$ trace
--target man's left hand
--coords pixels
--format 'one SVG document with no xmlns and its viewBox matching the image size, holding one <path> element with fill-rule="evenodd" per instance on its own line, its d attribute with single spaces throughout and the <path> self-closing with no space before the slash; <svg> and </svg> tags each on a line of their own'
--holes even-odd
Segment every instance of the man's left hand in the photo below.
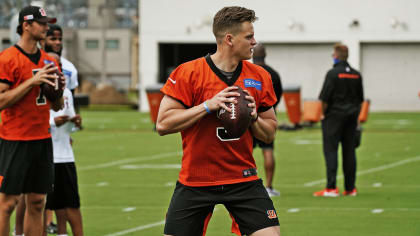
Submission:
<svg viewBox="0 0 420 236">
<path fill-rule="evenodd" d="M 74 123 L 76 127 L 81 128 L 82 120 L 80 115 L 78 114 L 76 115 L 72 118 L 69 120 Z"/>
<path fill-rule="evenodd" d="M 250 104 L 249 102 L 248 107 L 252 108 L 251 117 L 252 115 L 252 120 L 256 120 L 258 116 L 257 112 L 256 107 L 255 99 L 250 94 L 247 90 L 244 90 L 244 92 L 248 95 L 244 97 L 246 98 L 246 99 L 250 101 Z"/>
</svg>

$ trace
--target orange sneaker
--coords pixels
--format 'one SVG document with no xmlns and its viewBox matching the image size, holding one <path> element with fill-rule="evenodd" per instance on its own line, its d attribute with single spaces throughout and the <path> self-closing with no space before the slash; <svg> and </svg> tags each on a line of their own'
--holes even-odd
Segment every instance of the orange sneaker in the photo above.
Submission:
<svg viewBox="0 0 420 236">
<path fill-rule="evenodd" d="M 326 187 L 326 189 L 316 192 L 313 193 L 313 196 L 316 197 L 338 197 L 339 195 L 339 193 L 338 188 L 332 189 L 327 189 Z"/>
<path fill-rule="evenodd" d="M 343 194 L 345 196 L 357 196 L 357 191 L 355 187 L 352 191 L 344 191 Z"/>
</svg>

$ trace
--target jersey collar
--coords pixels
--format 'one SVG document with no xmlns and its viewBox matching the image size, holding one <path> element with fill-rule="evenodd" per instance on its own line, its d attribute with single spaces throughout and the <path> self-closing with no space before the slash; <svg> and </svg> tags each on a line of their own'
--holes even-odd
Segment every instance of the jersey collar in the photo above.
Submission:
<svg viewBox="0 0 420 236">
<path fill-rule="evenodd" d="M 223 74 L 221 72 L 216 66 L 212 60 L 211 59 L 210 54 L 207 54 L 205 57 L 207 63 L 213 72 L 224 82 L 229 86 L 233 86 L 239 77 L 242 71 L 242 61 L 240 61 L 236 69 L 235 70 L 231 79 L 229 79 Z"/>
<path fill-rule="evenodd" d="M 339 61 L 338 63 L 334 64 L 333 68 L 334 67 L 343 66 L 349 66 L 349 63 L 346 61 Z"/>
<path fill-rule="evenodd" d="M 40 49 L 37 49 L 37 52 L 33 54 L 29 54 L 24 51 L 21 47 L 16 44 L 14 46 L 23 54 L 32 62 L 36 65 L 38 65 L 39 61 L 41 57 L 41 54 Z"/>
</svg>

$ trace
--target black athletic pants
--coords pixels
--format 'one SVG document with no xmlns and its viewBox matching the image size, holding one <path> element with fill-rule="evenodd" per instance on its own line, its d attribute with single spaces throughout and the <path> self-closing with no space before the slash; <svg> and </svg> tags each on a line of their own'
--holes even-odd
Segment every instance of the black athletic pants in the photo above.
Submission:
<svg viewBox="0 0 420 236">
<path fill-rule="evenodd" d="M 332 189 L 336 189 L 336 179 L 338 160 L 338 146 L 340 142 L 342 146 L 343 170 L 345 181 L 345 188 L 348 192 L 355 188 L 356 170 L 355 139 L 358 117 L 358 113 L 352 114 L 344 114 L 336 113 L 327 115 L 322 122 L 323 144 L 323 148 L 327 171 L 327 188 Z"/>
</svg>

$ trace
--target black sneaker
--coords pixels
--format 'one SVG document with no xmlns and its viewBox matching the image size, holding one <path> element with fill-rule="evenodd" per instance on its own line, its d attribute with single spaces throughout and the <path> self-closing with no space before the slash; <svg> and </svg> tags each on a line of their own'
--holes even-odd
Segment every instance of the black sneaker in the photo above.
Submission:
<svg viewBox="0 0 420 236">
<path fill-rule="evenodd" d="M 47 226 L 47 230 L 46 230 L 48 234 L 57 234 L 58 230 L 57 225 L 52 222 Z"/>
</svg>

